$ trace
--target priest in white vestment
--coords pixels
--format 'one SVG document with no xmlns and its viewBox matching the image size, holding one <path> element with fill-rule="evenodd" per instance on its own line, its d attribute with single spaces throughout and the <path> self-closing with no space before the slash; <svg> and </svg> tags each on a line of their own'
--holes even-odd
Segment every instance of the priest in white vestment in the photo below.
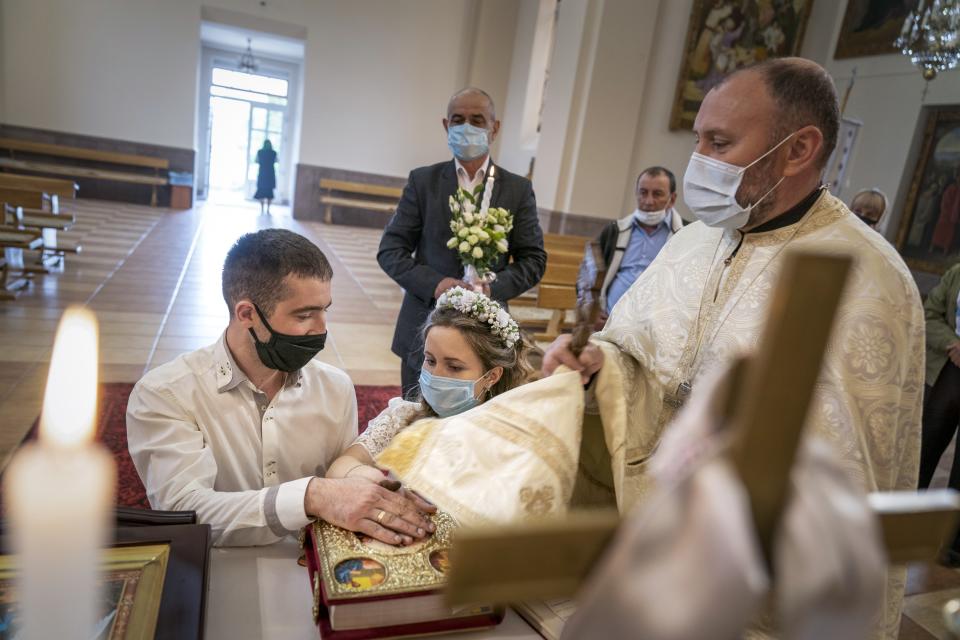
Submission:
<svg viewBox="0 0 960 640">
<path fill-rule="evenodd" d="M 917 287 L 898 253 L 820 185 L 821 172 L 836 144 L 839 117 L 835 87 L 826 70 L 811 61 L 782 57 L 733 74 L 707 94 L 694 124 L 697 144 L 684 177 L 683 200 L 699 220 L 678 232 L 614 308 L 606 325 L 577 359 L 569 350 L 570 336 L 562 336 L 548 349 L 543 366 L 548 374 L 561 363 L 576 369 L 591 386 L 604 427 L 605 444 L 613 463 L 613 482 L 621 511 L 641 501 L 651 482 L 645 466 L 677 409 L 706 373 L 755 348 L 786 253 L 792 249 L 847 252 L 855 256 L 855 265 L 842 301 L 807 426 L 831 443 L 844 468 L 868 491 L 915 489 L 917 480 L 924 364 L 924 318 Z M 887 605 L 877 626 L 879 636 L 897 637 L 905 572 L 894 568 L 888 573 Z M 585 451 L 585 464 L 604 458 Z"/>
</svg>

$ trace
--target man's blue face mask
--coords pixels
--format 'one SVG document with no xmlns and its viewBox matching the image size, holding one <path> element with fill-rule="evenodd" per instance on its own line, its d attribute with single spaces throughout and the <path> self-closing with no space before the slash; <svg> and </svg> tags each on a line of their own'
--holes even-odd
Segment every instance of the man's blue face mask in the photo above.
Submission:
<svg viewBox="0 0 960 640">
<path fill-rule="evenodd" d="M 489 150 L 488 130 L 474 126 L 468 123 L 448 126 L 448 146 L 455 157 L 462 161 L 471 161 L 485 156 Z"/>
<path fill-rule="evenodd" d="M 485 376 L 482 376 L 476 380 L 466 380 L 442 377 L 433 375 L 425 369 L 422 369 L 419 381 L 421 393 L 424 399 L 440 417 L 444 418 L 459 414 L 476 406 L 479 402 L 476 397 L 475 384 Z"/>
</svg>

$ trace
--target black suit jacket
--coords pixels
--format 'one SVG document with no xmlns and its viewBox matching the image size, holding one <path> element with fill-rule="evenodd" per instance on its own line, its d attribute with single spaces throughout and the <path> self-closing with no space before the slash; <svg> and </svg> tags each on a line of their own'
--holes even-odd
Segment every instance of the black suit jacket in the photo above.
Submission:
<svg viewBox="0 0 960 640">
<path fill-rule="evenodd" d="M 440 281 L 446 277 L 462 278 L 464 269 L 455 250 L 445 246 L 451 236 L 449 198 L 457 192 L 458 184 L 454 160 L 416 169 L 411 172 L 396 211 L 384 231 L 377 256 L 381 268 L 405 290 L 391 350 L 413 368 L 418 369 L 422 366 L 418 332 L 435 303 L 434 292 Z M 517 296 L 536 285 L 544 274 L 546 259 L 534 193 L 530 181 L 497 166 L 490 206 L 505 208 L 513 213 L 514 225 L 508 240 L 510 252 L 493 267 L 498 276 L 491 286 L 491 297 L 502 302 Z"/>
</svg>

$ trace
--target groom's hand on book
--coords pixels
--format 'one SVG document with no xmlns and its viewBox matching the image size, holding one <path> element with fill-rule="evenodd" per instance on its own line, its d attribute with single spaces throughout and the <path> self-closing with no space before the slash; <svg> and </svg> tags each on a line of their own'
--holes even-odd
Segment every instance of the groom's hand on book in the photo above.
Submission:
<svg viewBox="0 0 960 640">
<path fill-rule="evenodd" d="M 437 513 L 437 507 L 431 503 L 414 491 L 403 487 L 400 487 L 397 491 L 400 495 L 406 498 L 415 504 L 422 515 Z"/>
<path fill-rule="evenodd" d="M 383 479 L 379 481 L 379 485 L 391 491 L 396 492 L 416 505 L 422 516 L 427 517 L 427 515 L 436 513 L 438 507 L 416 492 L 403 486 L 401 481 L 396 477 L 392 471 L 388 471 Z"/>
<path fill-rule="evenodd" d="M 546 351 L 543 358 L 542 369 L 545 376 L 551 375 L 558 366 L 563 365 L 581 374 L 583 384 L 587 384 L 591 378 L 603 365 L 604 359 L 603 352 L 594 344 L 588 342 L 578 357 L 574 355 L 570 347 L 572 338 L 571 334 L 563 334 L 556 338 Z"/>
<path fill-rule="evenodd" d="M 305 499 L 305 509 L 308 515 L 317 516 L 330 523 L 348 530 L 364 533 L 387 544 L 406 545 L 430 535 L 436 527 L 422 513 L 423 509 L 412 499 L 400 493 L 391 491 L 368 479 L 354 477 L 337 479 L 325 478 L 315 478 L 309 483 Z"/>
</svg>

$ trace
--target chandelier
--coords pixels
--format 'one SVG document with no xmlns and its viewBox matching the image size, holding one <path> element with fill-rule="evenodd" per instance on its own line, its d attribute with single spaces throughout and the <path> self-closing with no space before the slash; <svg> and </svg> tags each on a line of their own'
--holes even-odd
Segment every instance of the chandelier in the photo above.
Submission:
<svg viewBox="0 0 960 640">
<path fill-rule="evenodd" d="M 902 54 L 910 57 L 912 63 L 920 68 L 924 79 L 928 81 L 936 77 L 938 72 L 955 68 L 960 60 L 960 0 L 919 0 L 916 9 L 910 12 L 894 45 L 900 49 Z"/>
<path fill-rule="evenodd" d="M 238 67 L 240 71 L 248 73 L 254 73 L 258 70 L 258 65 L 251 48 L 251 38 L 247 37 L 248 44 L 246 50 L 241 56 Z"/>
</svg>

